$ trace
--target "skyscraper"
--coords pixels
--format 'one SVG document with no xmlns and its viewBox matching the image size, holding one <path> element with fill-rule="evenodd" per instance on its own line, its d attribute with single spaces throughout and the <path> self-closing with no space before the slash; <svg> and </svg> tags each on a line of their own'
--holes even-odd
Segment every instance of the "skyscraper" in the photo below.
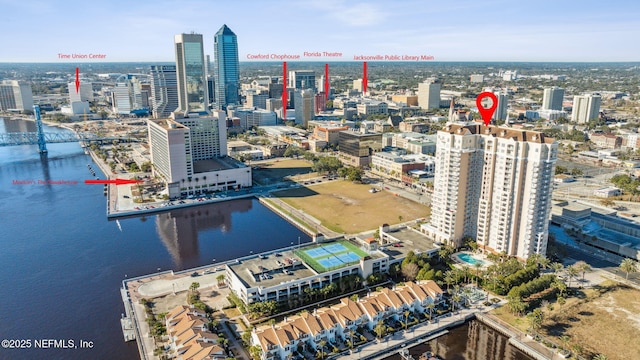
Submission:
<svg viewBox="0 0 640 360">
<path fill-rule="evenodd" d="M 452 124 L 437 133 L 436 171 L 434 185 L 438 191 L 434 193 L 431 223 L 435 230 L 434 236 L 437 241 L 460 246 L 464 237 L 474 237 L 481 248 L 491 252 L 501 252 L 524 259 L 535 253 L 544 255 L 546 251 L 548 231 L 548 222 L 551 206 L 552 182 L 557 154 L 557 143 L 540 132 L 515 130 L 493 126 Z"/>
<path fill-rule="evenodd" d="M 580 123 L 587 123 L 592 120 L 597 119 L 599 115 L 601 100 L 601 96 L 598 94 L 584 94 L 586 95 L 574 96 L 572 115 L 572 121 Z"/>
<path fill-rule="evenodd" d="M 196 34 L 192 33 L 175 35 L 176 64 L 176 73 L 179 105 L 177 110 L 183 113 L 206 113 L 208 110 L 208 95 L 205 59 L 203 49 L 203 38 L 201 34 Z"/>
<path fill-rule="evenodd" d="M 92 83 L 85 81 L 81 81 L 79 85 L 78 91 L 76 92 L 75 82 L 68 82 L 69 101 L 70 103 L 77 102 L 82 102 L 87 101 L 91 102 L 94 100 L 93 96 Z"/>
<path fill-rule="evenodd" d="M 309 122 L 313 119 L 314 115 L 314 95 L 312 89 L 306 89 L 302 90 L 296 90 L 294 95 L 295 111 L 295 123 L 302 125 L 306 128 Z"/>
<path fill-rule="evenodd" d="M 239 96 L 239 66 L 237 37 L 233 31 L 224 24 L 215 35 L 214 40 L 214 57 L 215 59 L 214 68 L 216 95 L 216 109 L 226 109 L 227 105 L 240 105 Z"/>
<path fill-rule="evenodd" d="M 493 118 L 497 121 L 503 121 L 507 119 L 508 115 L 508 109 L 507 111 L 508 103 L 508 96 L 506 92 L 501 91 L 497 91 L 493 93 L 495 94 L 498 102 Z"/>
<path fill-rule="evenodd" d="M 430 78 L 421 83 L 418 86 L 418 105 L 423 109 L 435 109 L 439 108 L 440 104 L 440 96 L 441 84 L 439 79 L 435 78 Z"/>
<path fill-rule="evenodd" d="M 27 83 L 15 80 L 3 80 L 0 84 L 0 110 L 5 111 L 10 110 L 33 111 L 33 98 L 31 86 Z"/>
<path fill-rule="evenodd" d="M 312 70 L 296 70 L 294 71 L 289 71 L 288 82 L 289 82 L 288 87 L 300 90 L 305 89 L 312 89 L 315 94 L 316 89 L 315 72 Z"/>
<path fill-rule="evenodd" d="M 545 88 L 544 91 L 543 96 L 542 109 L 553 110 L 562 110 L 562 106 L 564 95 L 564 89 L 557 87 L 552 87 L 550 88 Z"/>
<path fill-rule="evenodd" d="M 154 119 L 168 117 L 170 113 L 176 110 L 179 106 L 176 73 L 176 66 L 172 65 L 153 65 L 150 72 L 151 78 L 151 98 L 152 108 Z"/>
</svg>

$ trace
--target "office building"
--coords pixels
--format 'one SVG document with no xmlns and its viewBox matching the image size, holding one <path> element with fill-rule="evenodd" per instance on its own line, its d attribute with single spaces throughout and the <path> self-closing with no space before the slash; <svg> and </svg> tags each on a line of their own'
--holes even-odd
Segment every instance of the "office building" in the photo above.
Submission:
<svg viewBox="0 0 640 360">
<path fill-rule="evenodd" d="M 295 123 L 302 125 L 306 128 L 308 125 L 309 121 L 313 120 L 314 114 L 314 99 L 313 90 L 309 89 L 302 90 L 296 90 L 294 95 L 295 111 Z"/>
<path fill-rule="evenodd" d="M 214 111 L 209 115 L 201 116 L 193 115 L 183 118 L 177 113 L 172 114 L 176 119 L 161 119 L 148 121 L 149 138 L 151 159 L 154 165 L 154 175 L 158 175 L 166 182 L 169 196 L 173 198 L 186 195 L 192 195 L 213 191 L 221 191 L 251 186 L 251 169 L 243 164 L 227 156 L 226 119 L 225 113 L 221 111 Z"/>
<path fill-rule="evenodd" d="M 311 70 L 297 70 L 293 71 L 289 71 L 288 82 L 288 87 L 291 88 L 300 90 L 305 89 L 311 89 L 315 94 L 316 90 L 315 72 Z"/>
<path fill-rule="evenodd" d="M 267 101 L 269 97 L 268 94 L 249 94 L 246 96 L 247 102 L 247 107 L 253 108 L 266 109 L 267 107 Z"/>
<path fill-rule="evenodd" d="M 473 83 L 480 83 L 484 82 L 484 75 L 480 74 L 474 74 L 470 75 L 470 82 Z"/>
<path fill-rule="evenodd" d="M 151 82 L 151 106 L 154 118 L 163 118 L 167 117 L 178 108 L 179 104 L 178 96 L 176 72 L 176 65 L 153 65 L 150 72 Z"/>
<path fill-rule="evenodd" d="M 0 111 L 33 111 L 33 97 L 31 87 L 30 85 L 24 82 L 15 80 L 3 80 L 0 84 Z"/>
<path fill-rule="evenodd" d="M 315 114 L 318 114 L 326 110 L 326 96 L 324 92 L 320 92 L 314 96 L 314 110 Z"/>
<path fill-rule="evenodd" d="M 353 90 L 355 90 L 360 93 L 363 93 L 364 91 L 363 82 L 364 84 L 363 79 L 355 79 L 357 80 L 353 80 Z"/>
<path fill-rule="evenodd" d="M 463 238 L 469 236 L 476 240 L 480 248 L 490 252 L 502 253 L 524 259 L 536 253 L 546 255 L 548 224 L 551 206 L 552 184 L 557 156 L 557 143 L 540 132 L 516 130 L 494 126 L 450 124 L 437 133 L 436 165 L 434 186 L 437 190 L 433 195 L 431 224 L 434 231 L 430 235 L 438 242 L 461 246 Z"/>
<path fill-rule="evenodd" d="M 418 86 L 418 104 L 421 108 L 426 110 L 431 109 L 438 109 L 440 106 L 440 98 L 441 84 L 439 79 L 435 78 L 430 78 L 421 83 Z"/>
<path fill-rule="evenodd" d="M 79 87 L 76 93 L 76 86 L 75 82 L 71 82 L 67 83 L 69 95 L 69 103 L 80 102 L 91 102 L 94 100 L 93 95 L 92 82 L 80 81 Z"/>
<path fill-rule="evenodd" d="M 240 90 L 238 48 L 237 37 L 233 31 L 224 24 L 214 36 L 214 55 L 215 59 L 214 68 L 216 95 L 216 109 L 226 109 L 228 105 L 240 105 L 239 90 Z"/>
<path fill-rule="evenodd" d="M 371 162 L 371 156 L 376 152 L 381 151 L 382 147 L 382 133 L 369 132 L 365 128 L 360 131 L 349 130 L 340 132 L 338 140 L 339 150 L 339 157 L 342 162 L 348 165 L 357 166 L 368 166 Z"/>
<path fill-rule="evenodd" d="M 600 94 L 584 94 L 586 95 L 574 96 L 572 114 L 572 121 L 582 124 L 587 123 L 592 120 L 598 119 L 600 110 L 601 98 Z"/>
<path fill-rule="evenodd" d="M 557 87 L 550 88 L 544 88 L 543 98 L 542 109 L 547 110 L 556 110 L 561 111 L 563 102 L 564 94 L 564 89 Z"/>
<path fill-rule="evenodd" d="M 209 104 L 209 100 L 206 71 L 205 59 L 203 49 L 203 35 L 191 33 L 175 35 L 176 67 L 176 74 L 178 93 L 178 107 L 177 111 L 184 114 L 193 113 L 203 114 L 207 112 Z"/>
<path fill-rule="evenodd" d="M 506 92 L 501 91 L 497 91 L 493 93 L 495 94 L 498 101 L 496 109 L 494 113 L 493 119 L 497 121 L 505 121 L 508 116 L 508 96 Z"/>
</svg>

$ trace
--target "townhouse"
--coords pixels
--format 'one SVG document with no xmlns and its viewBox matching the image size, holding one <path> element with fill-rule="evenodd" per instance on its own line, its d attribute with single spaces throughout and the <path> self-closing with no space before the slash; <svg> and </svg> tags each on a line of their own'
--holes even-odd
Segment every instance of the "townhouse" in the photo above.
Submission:
<svg viewBox="0 0 640 360">
<path fill-rule="evenodd" d="M 226 355 L 225 351 L 218 343 L 218 336 L 210 332 L 208 326 L 209 320 L 204 311 L 194 307 L 182 305 L 169 312 L 165 318 L 168 337 L 168 349 L 170 354 L 177 360 L 204 360 L 225 359 Z"/>
<path fill-rule="evenodd" d="M 433 280 L 414 282 L 408 282 L 401 286 L 397 286 L 393 289 L 384 288 L 355 301 L 349 298 L 342 298 L 339 304 L 315 310 L 313 313 L 306 312 L 287 318 L 278 324 L 256 328 L 252 333 L 252 343 L 261 347 L 263 360 L 285 359 L 300 349 L 304 349 L 313 353 L 319 350 L 323 341 L 327 344 L 334 344 L 340 341 L 353 341 L 353 336 L 359 336 L 356 329 L 366 329 L 372 332 L 379 320 L 392 319 L 396 321 L 404 321 L 404 312 L 419 313 L 428 312 L 428 303 L 437 304 L 441 302 L 443 291 Z"/>
</svg>

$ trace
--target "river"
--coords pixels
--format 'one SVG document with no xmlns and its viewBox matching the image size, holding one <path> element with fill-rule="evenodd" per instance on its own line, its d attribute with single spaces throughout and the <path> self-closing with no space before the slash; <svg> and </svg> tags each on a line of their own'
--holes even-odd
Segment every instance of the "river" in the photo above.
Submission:
<svg viewBox="0 0 640 360">
<path fill-rule="evenodd" d="M 134 342 L 124 343 L 119 320 L 124 310 L 119 290 L 123 279 L 169 269 L 180 270 L 234 258 L 290 245 L 301 237 L 302 242 L 311 241 L 308 236 L 253 199 L 238 200 L 177 210 L 144 217 L 120 219 L 120 229 L 115 221 L 107 221 L 102 185 L 84 185 L 83 180 L 92 178 L 86 164 L 99 171 L 77 142 L 65 144 L 48 144 L 48 156 L 41 159 L 36 146 L 0 147 L 0 339 L 14 339 L 13 345 L 22 345 L 20 349 L 0 349 L 0 359 L 138 359 L 138 351 Z M 0 132 L 35 131 L 34 122 L 0 119 Z M 58 340 L 57 346 L 68 345 L 70 339 L 78 346 L 80 340 L 93 342 L 92 349 L 60 348 L 41 348 L 47 339 Z M 48 180 L 72 182 L 68 184 L 50 184 Z M 47 132 L 66 130 L 45 126 Z"/>
</svg>

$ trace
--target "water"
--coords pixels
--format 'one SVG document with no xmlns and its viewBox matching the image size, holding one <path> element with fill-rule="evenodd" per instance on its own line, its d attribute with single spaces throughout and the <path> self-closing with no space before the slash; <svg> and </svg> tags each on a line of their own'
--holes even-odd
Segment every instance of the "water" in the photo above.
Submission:
<svg viewBox="0 0 640 360">
<path fill-rule="evenodd" d="M 445 335 L 416 346 L 410 349 L 410 354 L 417 359 L 419 355 L 425 352 L 430 351 L 446 360 L 533 360 L 533 359 L 508 343 L 508 338 L 491 328 L 478 321 L 473 320 L 461 326 L 449 330 L 449 333 Z M 385 360 L 397 360 L 402 359 L 398 354 L 385 358 Z"/>
<path fill-rule="evenodd" d="M 123 308 L 119 290 L 122 279 L 169 269 L 179 270 L 233 258 L 289 245 L 300 237 L 302 242 L 310 241 L 309 237 L 252 199 L 240 200 L 201 206 L 142 217 L 119 219 L 119 225 L 114 221 L 107 221 L 105 213 L 105 199 L 102 185 L 84 185 L 82 180 L 92 178 L 86 165 L 92 162 L 77 143 L 48 145 L 48 159 L 41 160 L 36 146 L 0 147 L 0 339 L 18 339 L 31 340 L 31 349 L 0 349 L 0 359 L 138 359 L 137 347 L 134 342 L 124 343 L 119 321 Z M 81 340 L 94 341 L 94 349 L 33 349 L 35 339 Z M 0 120 L 0 131 L 36 131 L 33 122 Z M 38 180 L 60 180 L 77 181 L 78 185 L 38 185 Z M 14 180 L 33 180 L 35 184 L 13 184 Z M 46 126 L 45 131 L 65 131 Z"/>
<path fill-rule="evenodd" d="M 481 260 L 477 259 L 470 254 L 465 253 L 461 253 L 456 256 L 459 258 L 459 259 L 471 265 L 475 265 L 477 263 L 484 265 L 485 262 Z"/>
</svg>

